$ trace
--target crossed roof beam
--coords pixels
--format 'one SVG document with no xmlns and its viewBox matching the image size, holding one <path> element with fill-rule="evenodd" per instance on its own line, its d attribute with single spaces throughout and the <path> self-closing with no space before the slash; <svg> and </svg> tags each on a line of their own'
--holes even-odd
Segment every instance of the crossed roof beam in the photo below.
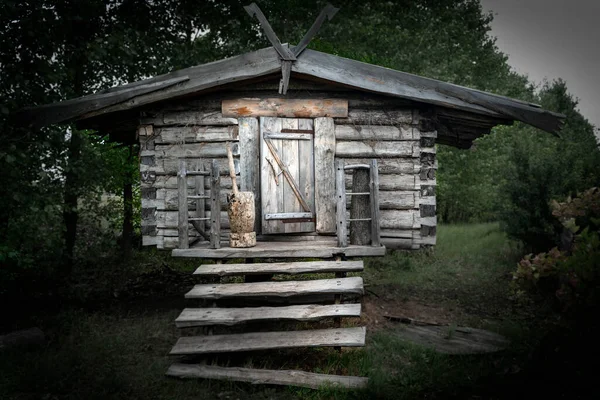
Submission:
<svg viewBox="0 0 600 400">
<path fill-rule="evenodd" d="M 277 52 L 281 61 L 281 66 L 282 76 L 279 87 L 279 93 L 285 95 L 288 90 L 292 64 L 308 45 L 312 39 L 318 32 L 326 19 L 331 20 L 340 9 L 328 4 L 324 7 L 311 27 L 306 33 L 298 45 L 291 49 L 283 46 L 281 42 L 263 13 L 255 2 L 249 5 L 243 7 L 249 15 L 257 18 L 266 36 Z"/>
</svg>

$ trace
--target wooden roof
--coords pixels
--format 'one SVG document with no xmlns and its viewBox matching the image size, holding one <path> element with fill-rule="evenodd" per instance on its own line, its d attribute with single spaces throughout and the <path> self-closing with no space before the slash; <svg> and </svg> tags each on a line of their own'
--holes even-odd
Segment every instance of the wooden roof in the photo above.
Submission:
<svg viewBox="0 0 600 400">
<path fill-rule="evenodd" d="M 472 89 L 312 50 L 305 49 L 292 64 L 291 70 L 294 75 L 322 80 L 362 91 L 434 105 L 439 112 L 437 117 L 442 126 L 437 127 L 449 137 L 456 136 L 456 145 L 462 140 L 468 143 L 498 124 L 520 121 L 554 134 L 558 134 L 565 116 L 541 108 L 537 105 Z M 36 128 L 59 123 L 111 116 L 154 103 L 196 94 L 227 84 L 244 81 L 278 73 L 281 69 L 282 60 L 274 47 L 269 47 L 256 51 L 202 65 L 179 70 L 149 79 L 119 86 L 83 97 L 24 110 L 19 115 L 21 120 Z"/>
</svg>

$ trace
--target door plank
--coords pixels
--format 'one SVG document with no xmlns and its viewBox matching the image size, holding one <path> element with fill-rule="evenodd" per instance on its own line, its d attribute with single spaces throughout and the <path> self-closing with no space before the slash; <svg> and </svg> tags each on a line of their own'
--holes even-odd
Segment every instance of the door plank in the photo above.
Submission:
<svg viewBox="0 0 600 400">
<path fill-rule="evenodd" d="M 287 139 L 282 140 L 283 144 L 282 156 L 294 183 L 299 182 L 300 172 L 298 156 L 298 140 L 292 140 Z M 305 206 L 300 209 L 301 205 L 292 186 L 287 180 L 284 183 L 284 208 L 286 213 L 292 210 L 298 210 L 302 209 L 306 212 Z M 282 121 L 282 129 L 298 129 L 298 119 L 292 118 L 284 118 Z M 286 223 L 284 229 L 286 233 L 298 232 L 300 228 L 300 223 Z M 308 208 L 308 205 L 299 187 L 297 185 L 295 189 L 302 197 L 304 203 Z"/>
<path fill-rule="evenodd" d="M 262 137 L 262 133 L 267 132 L 279 132 L 281 129 L 281 119 L 265 117 L 260 119 L 261 139 L 260 149 L 261 157 L 261 191 L 262 211 L 261 215 L 262 233 L 266 234 L 279 233 L 284 233 L 284 224 L 280 221 L 267 221 L 262 216 L 267 213 L 276 213 L 283 209 L 283 192 L 279 187 L 284 179 L 280 174 L 281 170 L 273 158 Z M 272 140 L 276 148 L 278 143 L 281 143 L 281 140 Z"/>
<path fill-rule="evenodd" d="M 315 213 L 315 187 L 314 152 L 314 133 L 312 133 L 310 141 L 298 141 L 298 157 L 301 170 L 300 176 L 298 182 L 300 190 L 303 194 L 308 203 L 310 209 Z M 313 130 L 313 119 L 298 119 L 298 130 Z M 300 223 L 299 232 L 315 232 L 315 222 L 304 222 Z"/>
</svg>

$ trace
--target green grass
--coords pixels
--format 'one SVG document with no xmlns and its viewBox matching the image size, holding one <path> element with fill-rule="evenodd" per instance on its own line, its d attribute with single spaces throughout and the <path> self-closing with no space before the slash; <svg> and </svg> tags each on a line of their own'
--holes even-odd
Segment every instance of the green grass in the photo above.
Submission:
<svg viewBox="0 0 600 400">
<path fill-rule="evenodd" d="M 511 313 L 509 295 L 509 281 L 518 261 L 522 256 L 522 250 L 518 243 L 508 240 L 506 236 L 495 223 L 464 225 L 443 225 L 438 227 L 437 246 L 430 250 L 424 250 L 416 253 L 399 251 L 389 254 L 384 258 L 368 260 L 365 275 L 365 281 L 374 287 L 372 289 L 376 294 L 378 289 L 399 298 L 422 298 L 450 306 L 464 308 L 480 317 L 486 314 L 490 317 L 497 318 L 505 312 Z"/>
<path fill-rule="evenodd" d="M 398 252 L 368 262 L 364 274 L 369 292 L 377 294 L 382 301 L 405 299 L 422 301 L 465 310 L 462 317 L 452 323 L 495 329 L 515 340 L 515 347 L 507 352 L 482 356 L 446 356 L 403 341 L 392 328 L 369 331 L 366 348 L 338 353 L 330 349 L 307 349 L 217 357 L 218 362 L 247 367 L 301 369 L 325 373 L 355 374 L 370 377 L 368 390 L 348 393 L 331 389 L 315 390 L 199 380 L 181 381 L 163 377 L 172 360 L 166 355 L 179 335 L 172 323 L 180 310 L 180 305 L 159 305 L 162 300 L 140 301 L 135 307 L 116 305 L 98 312 L 64 311 L 55 318 L 39 318 L 40 324 L 50 339 L 46 349 L 3 353 L 0 358 L 0 398 L 5 399 L 194 399 L 294 398 L 311 399 L 384 398 L 403 399 L 460 396 L 483 379 L 498 378 L 516 362 L 527 343 L 523 338 L 528 329 L 508 299 L 509 274 L 520 256 L 521 249 L 505 237 L 496 224 L 441 226 L 438 230 L 438 245 L 435 249 L 416 253 Z M 175 264 L 159 256 L 158 262 L 167 263 L 177 269 L 191 271 L 199 262 Z M 154 269 L 152 255 L 146 255 L 143 260 L 148 270 Z"/>
</svg>

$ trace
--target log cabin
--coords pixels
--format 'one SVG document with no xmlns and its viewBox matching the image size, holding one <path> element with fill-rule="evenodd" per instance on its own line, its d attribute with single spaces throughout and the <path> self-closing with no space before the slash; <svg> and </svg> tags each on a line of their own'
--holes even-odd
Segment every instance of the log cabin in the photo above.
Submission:
<svg viewBox="0 0 600 400">
<path fill-rule="evenodd" d="M 551 133 L 559 132 L 564 116 L 525 102 L 307 49 L 307 45 L 327 15 L 330 19 L 337 9 L 328 5 L 298 46 L 281 45 L 255 3 L 245 9 L 259 20 L 272 47 L 116 87 L 92 95 L 22 111 L 21 118 L 34 127 L 71 122 L 81 129 L 94 129 L 122 143 L 139 145 L 143 245 L 172 250 L 172 256 L 214 259 L 216 263 L 200 265 L 194 274 L 214 281 L 195 285 L 184 297 L 201 303 L 200 307 L 184 309 L 174 323 L 181 329 L 204 329 L 203 334 L 180 337 L 170 355 L 202 357 L 207 354 L 315 347 L 364 347 L 366 326 L 341 327 L 341 318 L 361 317 L 361 304 L 355 300 L 363 294 L 362 261 L 347 261 L 349 257 L 384 256 L 386 248 L 415 250 L 436 244 L 436 143 L 467 149 L 475 139 L 489 133 L 494 126 L 521 121 Z M 166 375 L 182 378 L 206 378 L 318 388 L 324 384 L 353 389 L 366 387 L 368 378 L 296 371 L 227 367 L 184 359 L 171 365 Z M 226 211 L 228 194 L 238 182 L 240 191 L 253 193 L 255 247 L 230 247 L 226 241 L 231 225 Z M 334 329 L 271 330 L 267 322 L 313 322 L 330 319 Z M 249 333 L 212 332 L 240 323 L 252 327 Z M 312 274 L 300 280 L 270 279 L 274 275 Z M 245 283 L 222 283 L 228 276 L 243 276 Z M 312 258 L 320 261 L 271 262 L 288 258 Z M 222 264 L 223 259 L 246 259 L 246 263 Z M 335 274 L 335 278 L 317 279 L 314 274 Z"/>
<path fill-rule="evenodd" d="M 517 119 L 551 133 L 559 132 L 563 116 L 525 102 L 307 49 L 298 52 L 294 61 L 284 60 L 276 46 L 116 87 L 91 95 L 26 111 L 26 119 L 35 126 L 76 121 L 78 127 L 106 133 L 115 141 L 138 144 L 141 176 L 143 245 L 165 249 L 182 249 L 173 255 L 203 256 L 209 253 L 191 253 L 189 243 L 182 243 L 179 219 L 178 175 L 182 160 L 186 176 L 186 187 L 190 197 L 202 197 L 210 187 L 209 171 L 213 159 L 221 168 L 219 206 L 197 198 L 186 207 L 190 218 L 211 220 L 211 207 L 219 214 L 221 234 L 226 236 L 228 227 L 225 192 L 232 188 L 227 168 L 226 142 L 234 142 L 235 164 L 241 190 L 255 193 L 256 231 L 259 241 L 311 241 L 326 240 L 337 234 L 336 213 L 340 199 L 336 192 L 336 161 L 343 161 L 347 165 L 365 165 L 376 159 L 378 176 L 378 203 L 380 244 L 391 249 L 417 249 L 436 244 L 436 143 L 467 149 L 475 139 L 490 132 L 494 126 L 510 124 Z M 201 247 L 210 233 L 190 228 L 186 240 Z M 347 170 L 344 177 L 346 190 L 352 187 L 351 170 Z M 293 55 L 297 47 L 280 46 Z M 344 202 L 349 211 L 352 202 L 359 197 Z M 194 222 L 210 230 L 209 224 Z"/>
</svg>

